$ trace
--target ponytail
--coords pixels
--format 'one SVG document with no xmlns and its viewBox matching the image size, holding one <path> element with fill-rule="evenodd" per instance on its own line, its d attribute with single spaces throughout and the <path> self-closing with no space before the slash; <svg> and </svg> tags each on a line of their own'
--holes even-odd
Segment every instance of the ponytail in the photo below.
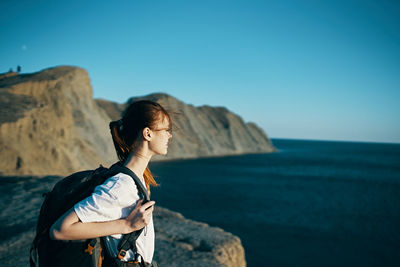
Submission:
<svg viewBox="0 0 400 267">
<path fill-rule="evenodd" d="M 109 126 L 110 128 L 113 141 L 115 149 L 116 149 L 117 155 L 120 161 L 121 162 L 125 161 L 128 157 L 131 149 L 130 148 L 124 141 L 121 137 L 120 133 L 123 126 L 122 124 L 122 120 L 117 120 L 119 121 L 114 121 L 110 122 Z"/>
</svg>

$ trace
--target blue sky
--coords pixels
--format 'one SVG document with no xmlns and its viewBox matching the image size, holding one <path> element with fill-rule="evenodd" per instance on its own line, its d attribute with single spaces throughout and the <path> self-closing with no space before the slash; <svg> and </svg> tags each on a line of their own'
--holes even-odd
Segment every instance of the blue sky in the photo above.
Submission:
<svg viewBox="0 0 400 267">
<path fill-rule="evenodd" d="M 121 1 L 20 1 L 2 0 L 0 4 L 0 73 L 21 64 L 23 74 L 59 65 L 72 65 L 84 68 L 89 72 L 95 97 L 123 103 L 130 97 L 157 92 L 165 92 L 189 104 L 200 105 L 224 106 L 240 116 L 261 126 L 270 137 L 284 138 L 385 142 L 400 142 L 400 9 L 399 1 L 370 1 L 366 0 L 330 1 L 166 1 L 137 0 Z"/>
</svg>

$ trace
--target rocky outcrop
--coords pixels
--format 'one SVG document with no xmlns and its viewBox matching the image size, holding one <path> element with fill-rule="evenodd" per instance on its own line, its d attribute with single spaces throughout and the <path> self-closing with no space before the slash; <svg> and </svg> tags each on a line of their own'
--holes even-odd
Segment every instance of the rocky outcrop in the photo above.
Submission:
<svg viewBox="0 0 400 267">
<path fill-rule="evenodd" d="M 239 238 L 216 227 L 211 227 L 206 224 L 193 221 L 186 219 L 180 214 L 157 206 L 153 214 L 156 233 L 156 250 L 154 258 L 164 267 L 197 266 L 224 266 L 239 267 L 246 266 L 243 248 Z M 42 194 L 50 190 L 59 177 L 46 176 L 41 178 L 35 177 L 0 177 L 0 221 L 2 228 L 0 235 L 0 266 L 19 266 L 23 267 L 29 265 L 29 248 L 34 237 L 37 218 L 41 204 L 43 200 Z"/>
<path fill-rule="evenodd" d="M 206 224 L 186 219 L 180 214 L 163 208 L 157 207 L 154 214 L 154 218 L 156 233 L 156 248 L 161 248 L 156 250 L 155 255 L 155 260 L 162 266 L 172 266 L 176 267 L 185 266 L 203 266 L 207 267 L 216 266 L 227 266 L 242 267 L 246 266 L 244 250 L 239 238 L 216 227 L 211 227 Z"/>
<path fill-rule="evenodd" d="M 107 124 L 113 119 L 118 119 L 126 104 L 119 104 L 104 100 L 93 100 L 89 76 L 86 71 L 76 67 L 63 66 L 45 70 L 37 73 L 20 75 L 0 75 L 0 153 L 2 160 L 0 164 L 0 172 L 4 175 L 47 175 L 51 174 L 64 175 L 78 170 L 96 168 L 100 163 L 107 166 L 117 160 Z M 155 157 L 155 160 L 190 158 L 250 153 L 267 153 L 275 150 L 264 131 L 252 123 L 246 123 L 237 115 L 222 107 L 212 107 L 208 106 L 194 107 L 166 94 L 157 93 L 141 97 L 131 98 L 127 103 L 141 99 L 149 99 L 159 102 L 173 115 L 174 131 L 167 157 Z"/>
<path fill-rule="evenodd" d="M 0 105 L 1 109 L 0 124 L 0 172 L 6 175 L 15 174 L 33 174 L 37 175 L 52 174 L 65 174 L 82 169 L 93 168 L 101 163 L 109 165 L 116 159 L 114 149 L 109 139 L 108 125 L 109 117 L 94 101 L 92 95 L 92 90 L 87 72 L 80 68 L 64 66 L 45 70 L 37 73 L 4 77 L 0 77 Z"/>
</svg>

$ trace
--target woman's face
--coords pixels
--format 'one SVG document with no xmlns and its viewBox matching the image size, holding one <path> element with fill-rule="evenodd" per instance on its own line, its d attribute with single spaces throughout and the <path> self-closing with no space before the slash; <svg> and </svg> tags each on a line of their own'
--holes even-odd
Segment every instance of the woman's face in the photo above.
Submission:
<svg viewBox="0 0 400 267">
<path fill-rule="evenodd" d="M 152 128 L 153 135 L 151 140 L 149 143 L 149 148 L 156 154 L 161 155 L 165 155 L 167 154 L 168 146 L 169 139 L 172 138 L 171 130 L 169 121 L 166 116 L 162 121 L 158 122 L 155 128 L 153 130 Z"/>
</svg>

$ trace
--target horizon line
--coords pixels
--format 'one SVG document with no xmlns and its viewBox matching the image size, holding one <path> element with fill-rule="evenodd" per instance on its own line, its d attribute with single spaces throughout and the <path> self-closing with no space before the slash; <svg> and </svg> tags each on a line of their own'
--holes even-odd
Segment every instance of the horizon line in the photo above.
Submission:
<svg viewBox="0 0 400 267">
<path fill-rule="evenodd" d="M 269 137 L 270 140 L 274 140 L 272 139 L 279 140 L 277 139 L 282 140 L 303 141 L 315 141 L 334 142 L 338 142 L 357 143 L 361 143 L 380 144 L 385 144 L 400 145 L 400 140 L 399 142 L 387 141 L 375 141 L 355 140 L 342 140 L 326 139 L 306 138 L 297 138 L 279 137 Z"/>
</svg>

